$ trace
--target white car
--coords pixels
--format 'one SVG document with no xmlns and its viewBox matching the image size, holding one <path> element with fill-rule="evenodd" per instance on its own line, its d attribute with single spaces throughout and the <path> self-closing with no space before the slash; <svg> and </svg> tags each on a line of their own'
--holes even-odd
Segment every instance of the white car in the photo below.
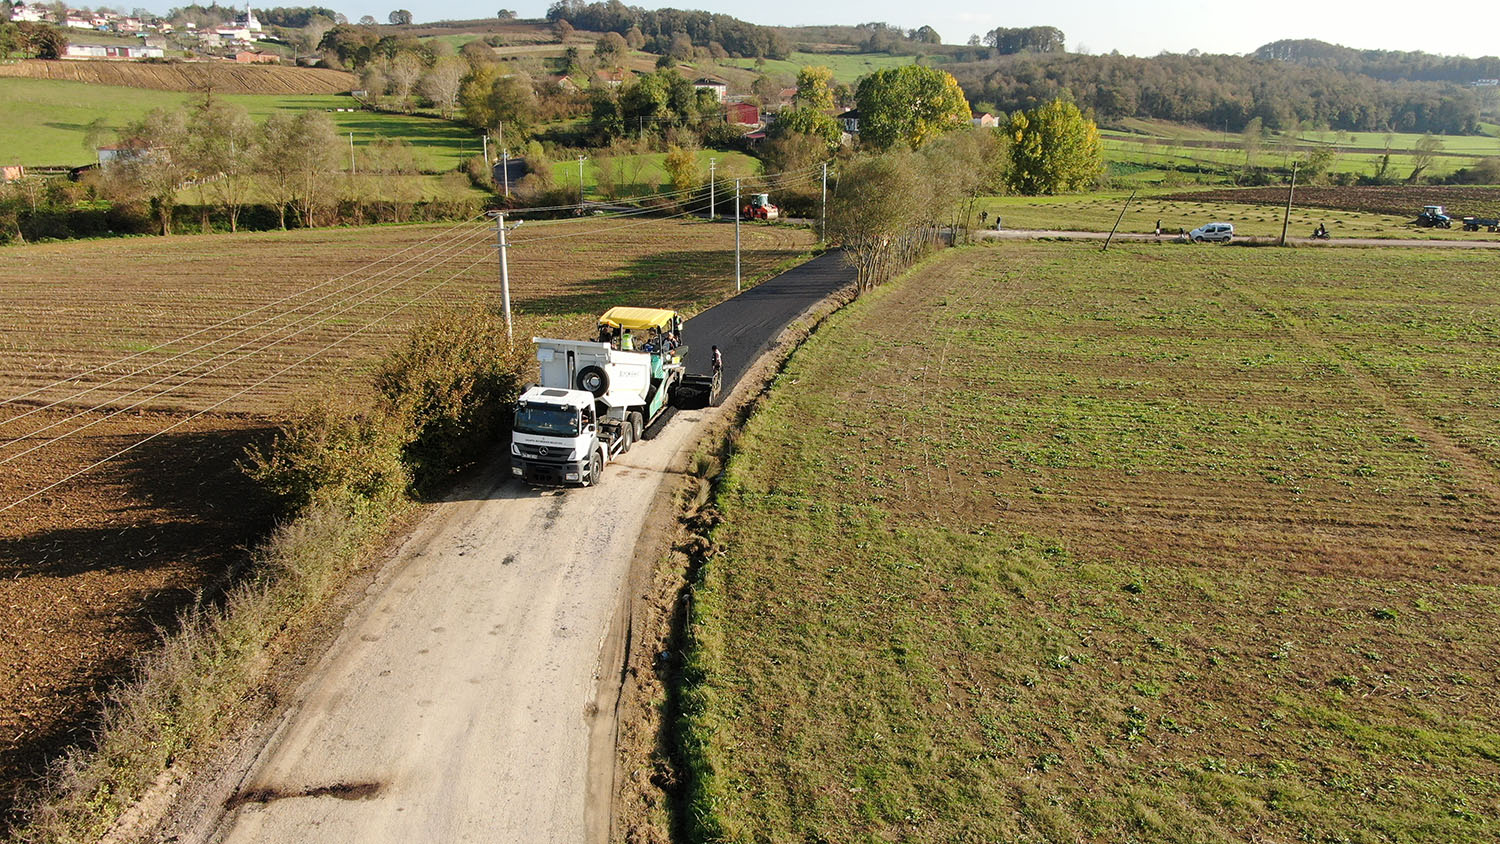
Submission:
<svg viewBox="0 0 1500 844">
<path fill-rule="evenodd" d="M 1231 223 L 1211 223 L 1195 229 L 1189 233 L 1190 240 L 1194 242 L 1214 241 L 1227 242 L 1233 237 L 1234 229 Z"/>
</svg>

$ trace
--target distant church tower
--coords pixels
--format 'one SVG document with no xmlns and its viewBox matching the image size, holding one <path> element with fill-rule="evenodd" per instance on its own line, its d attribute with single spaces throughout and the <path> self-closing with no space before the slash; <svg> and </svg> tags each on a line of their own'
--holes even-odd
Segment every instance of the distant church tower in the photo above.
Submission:
<svg viewBox="0 0 1500 844">
<path fill-rule="evenodd" d="M 250 2 L 247 0 L 245 21 L 244 28 L 252 32 L 257 33 L 262 32 L 262 27 L 258 19 L 254 16 L 253 11 L 250 6 Z"/>
</svg>

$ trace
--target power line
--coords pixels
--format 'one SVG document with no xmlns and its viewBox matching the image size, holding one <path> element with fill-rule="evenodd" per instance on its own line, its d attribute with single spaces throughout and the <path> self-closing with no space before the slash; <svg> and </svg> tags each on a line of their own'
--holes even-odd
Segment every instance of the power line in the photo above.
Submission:
<svg viewBox="0 0 1500 844">
<path fill-rule="evenodd" d="M 183 419 L 73 473 L 0 508 L 1 513 L 43 494 L 96 468 L 152 440 L 210 412 L 240 396 L 252 391 L 330 350 L 345 341 L 361 333 L 434 292 L 488 258 L 477 260 L 426 291 L 353 332 L 304 357 L 300 360 L 223 399 L 218 402 Z"/>
<path fill-rule="evenodd" d="M 351 289 L 370 282 L 378 277 L 433 253 L 444 250 L 452 244 L 452 238 L 448 242 L 428 249 L 419 256 L 407 259 L 374 275 L 349 284 L 304 303 L 300 304 L 289 310 L 274 314 L 252 325 L 246 326 L 228 334 L 217 337 L 195 347 L 141 367 L 107 381 L 33 408 L 0 421 L 0 427 L 27 417 L 128 379 L 217 344 L 238 335 L 275 321 L 333 296 L 337 296 Z M 157 347 L 157 349 L 169 346 L 209 329 L 205 328 Z M 96 367 L 92 370 L 57 382 L 48 386 L 58 386 L 70 380 L 75 380 L 103 367 Z M 329 282 L 324 282 L 312 288 L 282 299 L 281 302 L 324 286 Z M 240 318 L 235 316 L 212 327 L 221 327 Z M 475 239 L 475 232 L 459 236 Z M 106 367 L 125 362 L 127 358 L 104 366 Z M 329 280 L 331 281 L 346 278 L 348 274 Z M 476 233 L 481 235 L 486 231 L 481 229 Z M 457 231 L 456 227 L 447 232 Z M 145 352 L 130 356 L 136 357 Z"/>
<path fill-rule="evenodd" d="M 16 453 L 0 458 L 0 465 L 6 464 L 138 407 L 281 344 L 393 290 L 438 266 L 434 265 L 407 278 L 387 283 L 382 288 L 310 325 L 305 326 L 240 356 L 157 392 L 130 405 L 119 409 Z M 102 410 L 110 404 L 152 388 L 172 379 L 184 376 L 194 369 L 224 357 L 285 330 L 301 324 L 339 304 L 335 303 L 319 310 L 288 326 L 281 326 L 237 346 L 139 387 L 127 393 L 17 438 L 3 444 L 8 445 L 34 438 L 39 434 L 65 423 Z M 456 255 L 476 245 L 476 241 L 464 245 Z"/>
<path fill-rule="evenodd" d="M 423 245 L 449 232 L 483 218 L 482 213 L 457 224 L 418 243 L 332 278 L 304 290 L 298 291 L 253 309 L 145 350 L 96 366 L 84 371 L 33 389 L 27 392 L 0 400 L 0 406 L 12 403 L 68 382 L 118 365 L 162 349 L 203 333 L 215 329 L 260 312 L 360 272 Z"/>
</svg>

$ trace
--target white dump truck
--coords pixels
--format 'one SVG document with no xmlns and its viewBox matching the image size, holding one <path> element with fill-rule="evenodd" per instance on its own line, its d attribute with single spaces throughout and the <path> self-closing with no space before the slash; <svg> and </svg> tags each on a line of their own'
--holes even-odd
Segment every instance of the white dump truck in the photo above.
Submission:
<svg viewBox="0 0 1500 844">
<path fill-rule="evenodd" d="M 511 460 L 513 474 L 530 483 L 590 485 L 598 481 L 605 465 L 629 450 L 668 409 L 719 403 L 720 375 L 687 375 L 682 361 L 681 316 L 670 310 L 617 307 L 600 316 L 598 341 L 534 338 L 540 370 L 540 384 L 528 388 L 519 398 L 512 427 Z"/>
</svg>

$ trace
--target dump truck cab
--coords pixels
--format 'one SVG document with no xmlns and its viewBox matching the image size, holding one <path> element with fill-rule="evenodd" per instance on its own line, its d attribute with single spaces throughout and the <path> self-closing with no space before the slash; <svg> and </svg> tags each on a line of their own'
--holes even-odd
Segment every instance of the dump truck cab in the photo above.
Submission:
<svg viewBox="0 0 1500 844">
<path fill-rule="evenodd" d="M 645 437 L 650 426 L 662 418 L 679 394 L 694 395 L 717 384 L 702 382 L 703 376 L 685 377 L 680 340 L 683 319 L 672 310 L 617 307 L 599 318 L 597 339 L 592 341 L 534 338 L 541 383 L 526 390 L 518 401 L 511 445 L 512 474 L 534 483 L 593 484 L 604 467 Z"/>
</svg>

